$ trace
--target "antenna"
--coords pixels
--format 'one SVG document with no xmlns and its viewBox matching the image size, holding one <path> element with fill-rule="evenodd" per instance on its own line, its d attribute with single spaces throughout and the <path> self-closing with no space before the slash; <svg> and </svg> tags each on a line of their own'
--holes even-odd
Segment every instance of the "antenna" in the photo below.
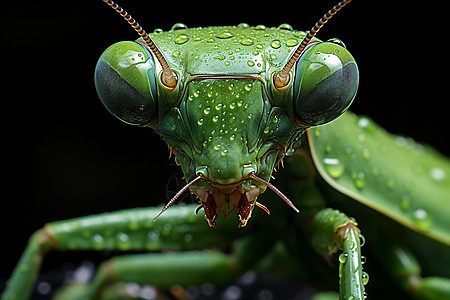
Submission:
<svg viewBox="0 0 450 300">
<path fill-rule="evenodd" d="M 274 84 L 277 89 L 284 87 L 289 83 L 290 75 L 290 71 L 291 69 L 303 53 L 313 38 L 326 22 L 330 19 L 340 10 L 353 0 L 343 0 L 326 13 L 313 27 L 304 38 L 296 50 L 281 71 L 277 73 L 274 77 Z"/>
<path fill-rule="evenodd" d="M 155 56 L 159 62 L 163 70 L 161 77 L 162 83 L 168 87 L 173 89 L 176 87 L 177 81 L 170 68 L 167 62 L 159 50 L 142 27 L 137 23 L 135 19 L 122 8 L 117 4 L 111 0 L 102 0 L 107 4 L 123 17 L 136 31 L 143 39 L 145 41 L 145 45 Z"/>
</svg>

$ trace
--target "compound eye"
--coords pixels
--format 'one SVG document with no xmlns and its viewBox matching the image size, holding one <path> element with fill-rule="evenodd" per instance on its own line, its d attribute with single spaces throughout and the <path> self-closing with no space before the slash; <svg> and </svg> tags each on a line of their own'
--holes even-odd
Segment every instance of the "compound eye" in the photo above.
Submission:
<svg viewBox="0 0 450 300">
<path fill-rule="evenodd" d="M 157 100 L 155 64 L 150 52 L 141 45 L 135 42 L 119 42 L 106 49 L 100 57 L 95 70 L 95 86 L 100 99 L 107 109 L 115 116 L 126 123 L 134 125 L 143 125 L 148 123 L 156 116 Z"/>
<path fill-rule="evenodd" d="M 293 93 L 294 111 L 299 121 L 313 126 L 325 124 L 335 119 L 345 112 L 352 102 L 356 94 L 359 83 L 359 75 L 357 66 L 355 60 L 347 50 L 334 40 L 331 42 L 323 42 L 312 46 L 301 56 L 296 65 Z"/>
</svg>

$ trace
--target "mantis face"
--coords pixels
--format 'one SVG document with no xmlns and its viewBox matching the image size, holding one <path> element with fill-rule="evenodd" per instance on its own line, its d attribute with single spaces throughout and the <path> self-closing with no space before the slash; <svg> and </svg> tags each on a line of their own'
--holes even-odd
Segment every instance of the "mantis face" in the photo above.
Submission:
<svg viewBox="0 0 450 300">
<path fill-rule="evenodd" d="M 269 211 L 255 200 L 269 187 L 294 209 L 298 211 L 291 201 L 269 182 L 274 168 L 286 154 L 290 153 L 300 145 L 300 138 L 307 128 L 328 123 L 343 114 L 352 102 L 357 90 L 359 78 L 358 69 L 354 59 L 339 40 L 324 42 L 314 39 L 311 33 L 318 30 L 315 26 L 310 32 L 292 32 L 282 28 L 237 26 L 233 27 L 214 27 L 174 30 L 151 35 L 151 39 L 143 30 L 138 30 L 143 40 L 116 43 L 107 49 L 100 58 L 96 68 L 95 81 L 99 97 L 112 114 L 125 122 L 136 125 L 152 127 L 166 142 L 182 169 L 188 183 L 166 206 L 162 212 L 172 205 L 178 196 L 188 188 L 198 197 L 209 225 L 215 228 L 218 215 L 222 212 L 227 217 L 234 211 L 239 219 L 239 227 L 245 226 L 255 205 Z M 171 53 L 166 60 L 158 49 Z M 131 25 L 136 24 L 133 18 L 127 18 Z M 343 1 L 334 8 L 341 6 L 348 2 Z M 304 37 L 300 45 L 298 37 Z"/>
</svg>

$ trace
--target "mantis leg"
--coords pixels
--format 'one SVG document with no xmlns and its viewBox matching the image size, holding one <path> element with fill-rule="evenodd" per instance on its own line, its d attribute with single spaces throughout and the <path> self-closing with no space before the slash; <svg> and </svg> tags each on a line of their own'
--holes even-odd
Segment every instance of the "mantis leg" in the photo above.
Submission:
<svg viewBox="0 0 450 300">
<path fill-rule="evenodd" d="M 2 300 L 11 299 L 28 299 L 45 255 L 50 251 L 55 250 L 61 251 L 76 250 L 145 250 L 149 251 L 168 250 L 195 249 L 228 244 L 235 239 L 239 231 L 224 222 L 218 230 L 211 230 L 205 223 L 203 216 L 194 215 L 195 205 L 187 205 L 174 207 L 159 218 L 156 223 L 152 220 L 158 213 L 161 208 L 143 208 L 133 209 L 49 223 L 32 235 L 26 248 L 8 283 L 6 290 L 2 296 Z"/>
<path fill-rule="evenodd" d="M 357 223 L 344 214 L 335 209 L 322 209 L 326 204 L 321 191 L 317 187 L 314 168 L 308 154 L 298 150 L 296 154 L 288 158 L 290 161 L 286 168 L 289 176 L 286 181 L 291 195 L 301 195 L 301 199 L 296 203 L 302 212 L 303 217 L 298 224 L 312 240 L 312 244 L 315 250 L 321 255 L 327 256 L 341 249 L 342 253 L 339 257 L 340 299 L 346 299 L 359 300 L 364 299 L 364 284 L 367 280 L 367 274 L 363 273 L 362 268 L 361 257 L 360 232 L 357 226 Z M 314 219 L 312 226 L 312 231 L 308 230 L 310 219 Z M 328 299 L 332 296 L 328 295 L 324 298 Z M 306 222 L 307 226 L 303 223 Z"/>
<path fill-rule="evenodd" d="M 429 300 L 446 299 L 450 299 L 450 278 L 434 276 L 426 277 L 422 277 L 420 263 L 414 254 L 407 248 L 399 243 L 399 241 L 388 234 L 388 228 L 380 227 L 384 237 L 388 241 L 381 244 L 374 244 L 374 254 L 378 256 L 378 259 L 391 276 L 393 280 L 399 284 L 401 288 L 410 294 L 416 299 L 425 299 Z"/>
<path fill-rule="evenodd" d="M 193 251 L 191 252 L 161 253 L 151 253 L 117 256 L 103 263 L 96 274 L 92 283 L 83 287 L 76 286 L 74 290 L 69 288 L 58 295 L 57 299 L 71 300 L 74 299 L 103 299 L 104 291 L 115 282 L 129 282 L 141 284 L 150 284 L 162 288 L 168 288 L 174 285 L 200 285 L 205 283 L 216 284 L 224 284 L 230 282 L 244 271 L 238 266 L 232 256 L 218 251 Z"/>
<path fill-rule="evenodd" d="M 314 221 L 314 231 L 312 237 L 313 246 L 318 253 L 325 255 L 331 254 L 339 249 L 343 251 L 340 255 L 339 260 L 340 263 L 339 268 L 340 288 L 339 299 L 349 299 L 360 300 L 364 299 L 364 286 L 367 275 L 362 270 L 361 256 L 360 233 L 356 222 L 351 219 L 344 214 L 336 210 L 327 208 L 318 212 Z"/>
<path fill-rule="evenodd" d="M 57 298 L 66 300 L 71 299 L 102 299 L 102 292 L 110 285 L 116 282 L 131 282 L 141 284 L 151 284 L 159 287 L 166 288 L 175 285 L 200 285 L 205 283 L 216 284 L 228 283 L 255 265 L 272 245 L 276 237 L 269 238 L 265 231 L 241 238 L 233 248 L 232 254 L 226 254 L 219 251 L 209 250 L 201 251 L 162 253 L 149 253 L 119 256 L 110 259 L 102 264 L 93 281 L 84 291 L 79 289 L 77 294 L 70 290 Z"/>
</svg>

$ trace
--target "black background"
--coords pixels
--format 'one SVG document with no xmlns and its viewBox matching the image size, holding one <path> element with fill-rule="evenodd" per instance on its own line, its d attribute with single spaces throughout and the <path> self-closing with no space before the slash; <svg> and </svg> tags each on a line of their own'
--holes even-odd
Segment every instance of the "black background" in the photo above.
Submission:
<svg viewBox="0 0 450 300">
<path fill-rule="evenodd" d="M 0 279 L 8 276 L 32 232 L 50 221 L 166 201 L 165 184 L 178 169 L 169 158 L 166 145 L 152 130 L 125 125 L 109 114 L 97 98 L 94 86 L 93 74 L 96 62 L 103 50 L 116 41 L 137 39 L 137 35 L 130 26 L 100 0 L 91 0 L 3 4 L 1 23 L 1 118 L 2 122 L 1 149 L 2 196 L 0 212 L 1 248 Z M 431 2 L 417 4 L 410 2 L 382 2 L 355 0 L 324 27 L 317 36 L 322 39 L 339 38 L 344 41 L 358 63 L 360 71 L 360 89 L 351 109 L 357 113 L 369 115 L 391 132 L 404 134 L 433 145 L 450 156 L 448 109 L 448 42 L 446 36 L 447 27 L 440 17 L 445 8 Z M 194 2 L 121 0 L 120 4 L 137 19 L 149 33 L 158 27 L 168 31 L 174 23 L 181 22 L 191 27 L 215 25 L 234 25 L 244 22 L 255 25 L 277 26 L 282 23 L 289 23 L 296 29 L 308 30 L 337 1 L 228 1 Z"/>
</svg>

